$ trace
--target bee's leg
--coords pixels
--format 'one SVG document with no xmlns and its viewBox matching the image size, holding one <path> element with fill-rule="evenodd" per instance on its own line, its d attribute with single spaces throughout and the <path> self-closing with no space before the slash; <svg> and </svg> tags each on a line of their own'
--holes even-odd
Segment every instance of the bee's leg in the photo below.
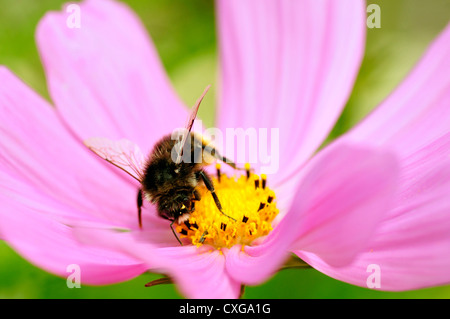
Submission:
<svg viewBox="0 0 450 319">
<path fill-rule="evenodd" d="M 173 233 L 177 240 L 180 244 L 181 245 L 183 245 L 181 241 L 177 235 L 173 227 L 173 225 L 175 221 L 175 219 L 170 223 L 170 227 Z"/>
<path fill-rule="evenodd" d="M 199 243 L 203 244 L 206 238 L 206 235 L 209 233 L 207 232 L 209 231 L 205 230 L 201 237 L 199 241 Z"/>
<path fill-rule="evenodd" d="M 206 187 L 211 193 L 217 207 L 222 214 L 235 221 L 237 220 L 230 216 L 225 213 L 224 212 L 218 197 L 216 193 L 215 192 L 214 186 L 211 180 L 208 175 L 204 172 L 202 171 L 197 172 L 202 179 Z"/>
<path fill-rule="evenodd" d="M 193 193 L 194 197 L 193 200 L 195 201 L 199 201 L 201 200 L 201 196 L 199 192 L 195 189 Z"/>
<path fill-rule="evenodd" d="M 249 172 L 250 171 L 249 168 L 245 167 L 239 167 L 231 160 L 221 155 L 217 149 L 209 145 L 203 145 L 203 151 L 207 151 L 212 156 L 217 159 L 233 168 L 233 169 L 238 170 L 245 170 Z"/>
<path fill-rule="evenodd" d="M 196 134 L 192 135 L 193 140 L 191 141 L 193 146 L 192 146 L 194 151 L 195 148 L 202 148 L 202 153 L 203 161 L 205 161 L 205 157 L 207 159 L 212 156 L 214 158 L 228 165 L 234 169 L 239 170 L 247 170 L 247 168 L 238 167 L 234 162 L 220 154 L 220 152 L 212 145 L 206 144 L 206 142 L 200 138 L 195 136 L 195 135 Z M 207 154 L 209 155 L 205 155 L 205 153 Z"/>
<path fill-rule="evenodd" d="M 143 190 L 139 189 L 137 197 L 138 216 L 138 218 L 139 228 L 142 229 L 142 214 L 143 198 L 142 191 Z"/>
</svg>

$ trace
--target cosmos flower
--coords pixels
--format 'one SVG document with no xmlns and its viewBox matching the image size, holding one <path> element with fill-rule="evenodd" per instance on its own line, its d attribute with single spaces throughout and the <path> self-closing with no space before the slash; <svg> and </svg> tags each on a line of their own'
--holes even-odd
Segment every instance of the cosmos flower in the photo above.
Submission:
<svg viewBox="0 0 450 319">
<path fill-rule="evenodd" d="M 450 192 L 450 75 L 446 71 L 450 66 L 450 28 L 444 30 L 411 73 L 379 107 L 352 130 L 316 153 L 340 114 L 352 89 L 364 51 L 365 27 L 365 7 L 362 1 L 264 1 L 218 0 L 217 7 L 221 75 L 217 127 L 223 129 L 230 127 L 280 128 L 280 171 L 264 177 L 266 188 L 225 176 L 216 186 L 235 195 L 248 190 L 243 200 L 221 198 L 230 210 L 246 211 L 262 202 L 273 223 L 260 238 L 224 242 L 220 231 L 204 245 L 187 244 L 180 246 L 170 230 L 168 221 L 157 216 L 155 207 L 147 202 L 143 214 L 143 230 L 139 229 L 136 218 L 137 182 L 121 171 L 98 158 L 82 142 L 97 135 L 115 140 L 125 138 L 136 143 L 147 154 L 160 137 L 185 124 L 187 109 L 174 94 L 154 48 L 138 19 L 122 4 L 110 1 L 88 0 L 81 4 L 81 28 L 67 28 L 65 11 L 48 13 L 39 24 L 36 35 L 54 108 L 31 90 L 5 67 L 0 67 L 0 150 L 0 236 L 30 262 L 54 274 L 66 276 L 67 265 L 78 264 L 82 270 L 82 283 L 97 285 L 111 284 L 130 279 L 150 270 L 168 275 L 185 296 L 193 298 L 237 298 L 243 285 L 256 285 L 266 280 L 278 270 L 293 253 L 321 272 L 346 282 L 366 287 L 368 265 L 378 265 L 382 275 L 381 289 L 397 291 L 450 283 L 450 202 L 447 198 Z M 197 210 L 213 214 L 214 207 L 203 199 Z"/>
</svg>

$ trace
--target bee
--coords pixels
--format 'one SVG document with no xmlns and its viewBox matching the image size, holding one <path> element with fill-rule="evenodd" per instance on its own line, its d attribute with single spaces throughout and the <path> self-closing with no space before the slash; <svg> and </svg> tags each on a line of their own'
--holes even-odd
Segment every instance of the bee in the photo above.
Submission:
<svg viewBox="0 0 450 319">
<path fill-rule="evenodd" d="M 197 189 L 199 185 L 204 185 L 211 194 L 218 209 L 222 214 L 235 221 L 236 220 L 224 212 L 210 176 L 203 168 L 214 160 L 220 160 L 235 169 L 240 169 L 230 160 L 222 156 L 216 148 L 206 143 L 201 136 L 191 132 L 200 105 L 210 86 L 208 86 L 193 107 L 184 130 L 179 134 L 168 134 L 158 141 L 146 160 L 138 146 L 132 142 L 125 139 L 114 141 L 104 138 L 90 138 L 83 143 L 96 154 L 105 160 L 126 172 L 137 180 L 140 184 L 137 196 L 138 225 L 142 229 L 142 208 L 145 200 L 157 206 L 158 216 L 171 221 L 170 226 L 179 243 L 182 244 L 175 232 L 173 226 L 175 222 L 179 224 L 188 221 L 190 215 L 195 209 L 195 202 L 202 199 Z M 202 243 L 206 234 L 206 230 L 201 239 Z"/>
</svg>

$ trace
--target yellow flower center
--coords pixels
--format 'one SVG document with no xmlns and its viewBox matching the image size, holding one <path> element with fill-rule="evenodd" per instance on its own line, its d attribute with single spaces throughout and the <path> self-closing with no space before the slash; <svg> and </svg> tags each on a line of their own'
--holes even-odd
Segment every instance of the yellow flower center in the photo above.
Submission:
<svg viewBox="0 0 450 319">
<path fill-rule="evenodd" d="M 195 202 L 195 209 L 191 214 L 188 221 L 176 227 L 176 231 L 180 234 L 180 238 L 189 238 L 194 245 L 199 246 L 203 244 L 209 245 L 219 249 L 223 247 L 230 247 L 237 244 L 244 245 L 249 245 L 257 238 L 268 234 L 272 229 L 271 223 L 278 213 L 275 200 L 275 193 L 268 188 L 265 174 L 259 176 L 250 172 L 250 168 L 246 164 L 247 174 L 237 177 L 229 177 L 220 173 L 220 166 L 217 165 L 218 177 L 212 177 L 216 193 L 223 209 L 223 214 L 219 211 L 211 193 L 203 186 L 197 188 L 201 196 L 201 200 Z"/>
</svg>

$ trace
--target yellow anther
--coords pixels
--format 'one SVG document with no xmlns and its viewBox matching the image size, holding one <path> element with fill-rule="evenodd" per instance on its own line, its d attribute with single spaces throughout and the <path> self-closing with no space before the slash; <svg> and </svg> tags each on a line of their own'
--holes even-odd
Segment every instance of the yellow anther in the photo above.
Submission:
<svg viewBox="0 0 450 319">
<path fill-rule="evenodd" d="M 265 174 L 261 174 L 262 186 L 263 189 L 267 189 L 266 188 L 267 175 Z"/>
<path fill-rule="evenodd" d="M 249 179 L 251 174 L 250 168 L 250 164 L 248 163 L 246 163 L 244 167 L 245 167 L 247 179 Z"/>
</svg>

